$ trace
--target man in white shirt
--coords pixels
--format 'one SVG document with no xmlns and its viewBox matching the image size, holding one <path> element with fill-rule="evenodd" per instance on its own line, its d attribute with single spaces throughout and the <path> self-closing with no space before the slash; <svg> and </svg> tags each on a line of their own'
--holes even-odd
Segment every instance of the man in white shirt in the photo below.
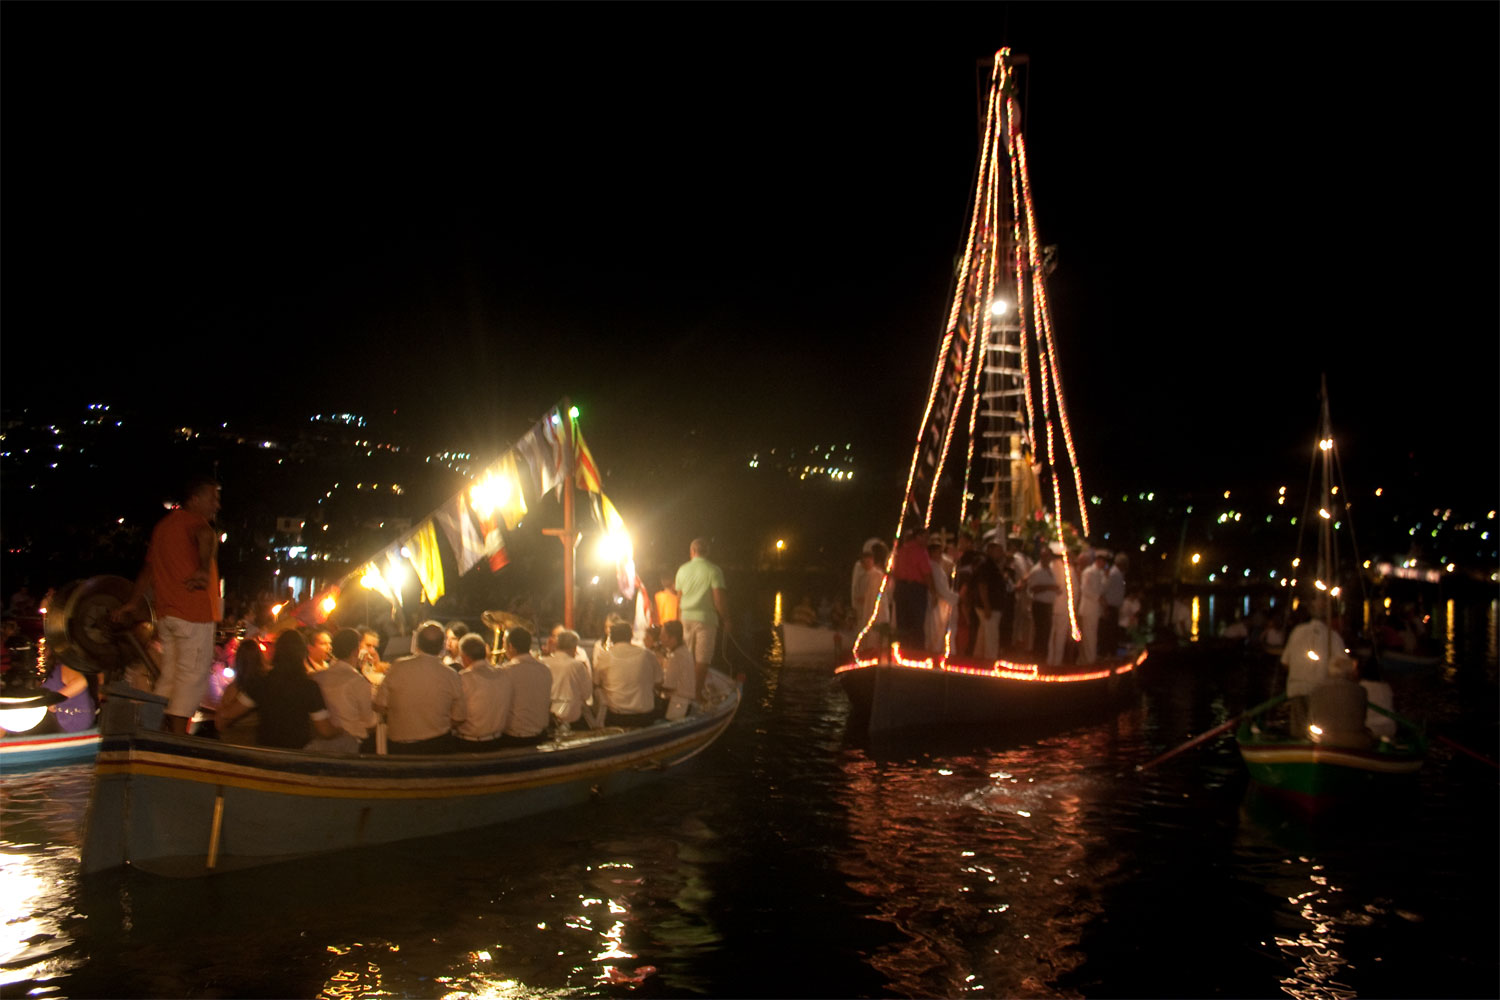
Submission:
<svg viewBox="0 0 1500 1000">
<path fill-rule="evenodd" d="M 386 715 L 389 751 L 395 754 L 440 754 L 453 752 L 452 726 L 466 718 L 466 707 L 459 675 L 441 659 L 446 639 L 443 625 L 429 620 L 419 627 L 414 637 L 417 653 L 396 659 L 374 696 L 374 705 Z"/>
<path fill-rule="evenodd" d="M 1110 554 L 1102 549 L 1095 549 L 1093 563 L 1080 574 L 1079 624 L 1082 635 L 1082 646 L 1079 659 L 1079 664 L 1092 664 L 1096 660 L 1100 647 L 1101 617 L 1104 612 L 1104 597 L 1110 569 Z"/>
<path fill-rule="evenodd" d="M 510 711 L 504 731 L 504 741 L 511 746 L 534 746 L 546 737 L 551 719 L 552 674 L 547 667 L 531 655 L 532 636 L 526 628 L 514 627 L 506 632 L 503 649 L 507 660 L 503 668 L 511 677 L 513 691 Z"/>
<path fill-rule="evenodd" d="M 696 669 L 692 652 L 684 644 L 683 629 L 680 621 L 667 621 L 662 627 L 662 643 L 665 653 L 662 659 L 662 691 L 670 699 L 664 716 L 669 720 L 676 720 L 685 717 L 694 702 L 697 684 Z"/>
<path fill-rule="evenodd" d="M 1307 716 L 1306 696 L 1329 679 L 1329 667 L 1336 657 L 1345 658 L 1347 654 L 1342 637 L 1321 619 L 1327 615 L 1327 601 L 1322 596 L 1315 598 L 1311 612 L 1312 618 L 1295 626 L 1288 636 L 1280 661 L 1288 670 L 1286 693 L 1291 703 L 1293 732 L 1300 735 L 1305 728 Z"/>
<path fill-rule="evenodd" d="M 553 633 L 554 651 L 541 659 L 552 674 L 551 713 L 561 724 L 574 725 L 586 719 L 586 709 L 592 701 L 592 686 L 591 673 L 588 663 L 578 655 L 578 634 L 570 630 L 562 629 Z"/>
<path fill-rule="evenodd" d="M 630 623 L 618 622 L 611 627 L 611 647 L 597 655 L 594 670 L 594 683 L 606 709 L 606 725 L 631 728 L 648 725 L 655 719 L 655 688 L 663 679 L 662 665 L 655 655 L 631 643 L 633 631 Z"/>
<path fill-rule="evenodd" d="M 375 721 L 371 685 L 356 665 L 359 652 L 360 634 L 352 629 L 342 629 L 331 638 L 331 657 L 324 667 L 311 676 L 320 689 L 331 720 L 341 731 L 339 735 L 329 738 L 316 737 L 307 745 L 307 749 L 326 752 L 357 753 L 370 734 Z"/>
<path fill-rule="evenodd" d="M 511 710 L 513 698 L 513 678 L 509 672 L 489 663 L 487 646 L 477 633 L 466 633 L 458 642 L 461 669 L 459 677 L 464 694 L 466 717 L 455 729 L 458 752 L 483 752 L 500 748 L 505 745 L 502 739 Z"/>
</svg>

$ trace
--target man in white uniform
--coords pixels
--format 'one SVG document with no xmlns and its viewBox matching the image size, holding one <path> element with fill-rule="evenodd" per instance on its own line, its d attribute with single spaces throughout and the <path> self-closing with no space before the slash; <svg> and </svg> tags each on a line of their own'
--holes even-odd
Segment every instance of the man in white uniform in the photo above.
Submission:
<svg viewBox="0 0 1500 1000">
<path fill-rule="evenodd" d="M 418 653 L 396 659 L 375 694 L 373 704 L 386 715 L 389 752 L 395 754 L 441 754 L 454 751 L 451 729 L 466 718 L 466 705 L 459 675 L 441 660 L 445 644 L 445 629 L 436 621 L 427 621 L 419 627 L 414 638 Z"/>
<path fill-rule="evenodd" d="M 554 652 L 540 658 L 552 674 L 551 713 L 559 722 L 572 726 L 587 718 L 586 710 L 592 702 L 592 686 L 591 671 L 587 662 L 578 655 L 579 636 L 574 631 L 561 629 L 553 633 Z"/>
</svg>

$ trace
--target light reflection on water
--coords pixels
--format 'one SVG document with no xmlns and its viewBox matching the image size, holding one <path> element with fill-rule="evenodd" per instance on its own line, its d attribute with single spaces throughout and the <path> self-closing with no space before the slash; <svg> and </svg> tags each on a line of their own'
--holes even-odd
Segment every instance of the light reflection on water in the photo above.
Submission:
<svg viewBox="0 0 1500 1000">
<path fill-rule="evenodd" d="M 6 901 L 3 975 L 5 995 L 72 996 L 522 996 L 964 996 L 1429 995 L 1435 965 L 1449 995 L 1496 995 L 1492 885 L 1496 882 L 1494 780 L 1471 761 L 1439 753 L 1423 773 L 1416 803 L 1393 803 L 1375 824 L 1307 827 L 1250 794 L 1232 740 L 1216 740 L 1143 774 L 1132 768 L 1264 698 L 1270 674 L 1212 664 L 1189 674 L 1163 670 L 1138 706 L 1069 730 L 919 733 L 874 742 L 847 728 L 848 707 L 829 670 L 749 666 L 744 715 L 711 752 L 638 795 L 492 830 L 183 882 L 111 872 L 81 888 L 76 877 L 77 833 L 89 779 L 86 766 L 1 779 L 0 888 Z M 1450 723 L 1494 696 L 1492 667 L 1458 699 L 1440 678 L 1398 681 L 1398 706 Z M 1456 644 L 1487 648 L 1458 612 Z M 1473 614 L 1494 629 L 1495 604 Z M 1463 905 L 1479 890 L 1489 910 Z"/>
</svg>

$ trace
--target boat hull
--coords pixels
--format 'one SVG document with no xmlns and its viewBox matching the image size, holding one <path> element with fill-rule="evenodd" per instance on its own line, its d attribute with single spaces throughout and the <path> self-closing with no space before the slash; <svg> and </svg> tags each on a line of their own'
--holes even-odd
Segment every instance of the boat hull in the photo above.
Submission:
<svg viewBox="0 0 1500 1000">
<path fill-rule="evenodd" d="M 142 692 L 113 693 L 87 816 L 81 862 L 85 873 L 128 865 L 167 875 L 192 876 L 367 845 L 385 843 L 502 823 L 634 788 L 705 749 L 728 726 L 739 704 L 738 686 L 724 677 L 710 674 L 721 699 L 703 714 L 635 730 L 583 735 L 533 749 L 426 757 L 319 754 L 231 745 L 155 731 L 150 719 L 160 716 L 159 700 Z"/>
<path fill-rule="evenodd" d="M 72 733 L 58 733 L 43 735 L 11 735 L 0 741 L 0 773 L 8 773 L 61 764 L 83 763 L 94 759 L 101 743 L 101 731 L 95 727 Z"/>
<path fill-rule="evenodd" d="M 1240 749 L 1251 778 L 1266 791 L 1310 811 L 1317 811 L 1385 792 L 1408 782 L 1420 770 L 1423 754 L 1417 749 L 1367 751 L 1322 746 L 1310 743 L 1241 741 Z"/>
<path fill-rule="evenodd" d="M 1134 660 L 1115 660 L 1088 669 L 1085 675 L 1039 673 L 1030 679 L 1014 671 L 999 671 L 962 663 L 921 666 L 898 663 L 856 663 L 841 667 L 835 672 L 851 702 L 856 723 L 863 723 L 871 734 L 925 726 L 970 725 L 1084 717 L 1121 705 L 1138 694 Z"/>
</svg>

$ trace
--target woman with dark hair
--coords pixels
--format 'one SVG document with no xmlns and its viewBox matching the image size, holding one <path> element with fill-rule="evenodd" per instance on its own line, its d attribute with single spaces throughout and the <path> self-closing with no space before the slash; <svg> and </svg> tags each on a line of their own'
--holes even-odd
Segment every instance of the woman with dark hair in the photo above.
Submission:
<svg viewBox="0 0 1500 1000">
<path fill-rule="evenodd" d="M 258 743 L 263 746 L 302 750 L 314 736 L 331 737 L 341 732 L 331 719 L 318 686 L 306 672 L 305 663 L 308 656 L 308 646 L 302 635 L 294 630 L 287 630 L 277 637 L 272 655 L 271 667 L 262 682 L 256 697 L 259 718 Z"/>
<path fill-rule="evenodd" d="M 256 695 L 266 676 L 267 668 L 263 649 L 255 639 L 245 638 L 239 641 L 233 662 L 234 678 L 224 690 L 215 719 L 216 730 L 222 742 L 238 745 L 254 745 L 257 741 L 259 718 Z"/>
</svg>

